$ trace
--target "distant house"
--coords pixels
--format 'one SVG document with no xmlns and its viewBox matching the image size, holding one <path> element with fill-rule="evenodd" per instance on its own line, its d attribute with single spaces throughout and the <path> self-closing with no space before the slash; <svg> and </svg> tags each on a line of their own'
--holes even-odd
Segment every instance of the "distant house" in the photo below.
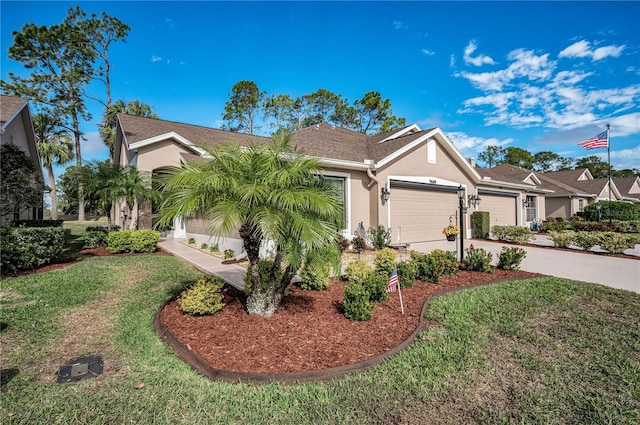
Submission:
<svg viewBox="0 0 640 425">
<path fill-rule="evenodd" d="M 609 195 L 609 178 L 603 178 L 594 179 L 589 170 L 585 169 L 567 170 L 543 173 L 538 173 L 543 188 L 553 190 L 553 193 L 546 195 L 546 211 L 548 217 L 560 217 L 569 218 L 583 210 L 585 206 L 595 203 L 601 200 L 607 200 L 618 201 L 624 199 L 616 184 L 612 180 L 611 189 L 611 198 Z"/>
<path fill-rule="evenodd" d="M 36 144 L 35 135 L 28 100 L 19 97 L 0 95 L 0 144 L 12 144 L 20 148 L 33 162 L 35 166 L 37 176 L 42 182 L 43 176 L 41 163 Z M 6 220 L 27 219 L 41 219 L 43 211 L 41 202 L 41 206 L 37 208 L 25 208 L 20 211 L 18 216 L 0 217 L 0 224 Z"/>
<path fill-rule="evenodd" d="M 614 178 L 613 177 L 613 181 L 618 189 L 622 196 L 624 201 L 633 202 L 638 208 L 640 211 L 640 177 L 636 176 L 632 176 L 634 177 Z"/>
<path fill-rule="evenodd" d="M 548 191 L 539 187 L 536 177 L 524 178 L 477 169 L 456 148 L 440 128 L 422 129 L 415 124 L 379 135 L 366 135 L 325 123 L 321 123 L 300 130 L 293 135 L 293 143 L 302 153 L 319 158 L 324 168 L 324 176 L 333 180 L 340 191 L 345 209 L 345 227 L 342 234 L 350 239 L 360 225 L 366 229 L 380 225 L 391 229 L 393 243 L 416 243 L 446 239 L 441 230 L 450 223 L 459 224 L 459 199 L 457 193 L 459 186 L 463 189 L 463 202 L 468 211 L 464 218 L 465 235 L 470 235 L 470 214 L 477 210 L 489 211 L 494 224 L 526 225 L 534 219 L 545 216 L 545 195 Z M 204 154 L 198 145 L 213 146 L 234 140 L 243 145 L 250 143 L 264 143 L 268 138 L 161 120 L 120 114 L 116 131 L 115 162 L 121 165 L 135 164 L 139 171 L 151 174 L 163 166 L 184 164 Z M 173 236 L 178 238 L 193 237 L 202 242 L 208 241 L 207 225 L 199 220 L 184 218 L 174 222 Z M 135 206 L 132 212 L 119 205 L 116 224 L 121 224 L 127 214 L 130 223 L 137 220 L 139 227 L 151 226 L 151 210 Z M 241 241 L 236 233 L 227 237 L 223 242 L 233 249 L 241 249 Z M 480 197 L 480 205 L 471 201 Z M 387 201 L 383 192 L 389 192 Z"/>
</svg>

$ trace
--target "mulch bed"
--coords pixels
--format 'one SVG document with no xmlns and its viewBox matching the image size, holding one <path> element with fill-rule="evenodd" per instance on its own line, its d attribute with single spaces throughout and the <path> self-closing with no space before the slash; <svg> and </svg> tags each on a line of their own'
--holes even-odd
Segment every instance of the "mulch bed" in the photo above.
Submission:
<svg viewBox="0 0 640 425">
<path fill-rule="evenodd" d="M 269 319 L 247 314 L 244 307 L 245 297 L 243 293 L 232 288 L 227 288 L 225 294 L 225 308 L 214 316 L 194 317 L 182 314 L 175 300 L 168 302 L 160 313 L 160 319 L 168 332 L 202 362 L 212 369 L 244 373 L 259 373 L 272 374 L 320 370 L 363 362 L 381 355 L 404 342 L 420 324 L 422 308 L 429 297 L 439 292 L 467 286 L 501 280 L 536 277 L 540 274 L 521 271 L 509 271 L 497 270 L 492 274 L 461 271 L 456 276 L 444 277 L 438 285 L 419 281 L 411 287 L 402 290 L 405 314 L 401 314 L 398 292 L 392 293 L 389 299 L 377 305 L 371 321 L 364 322 L 350 321 L 343 316 L 342 308 L 345 282 L 334 281 L 326 291 L 304 291 L 293 284 L 275 314 Z"/>
</svg>

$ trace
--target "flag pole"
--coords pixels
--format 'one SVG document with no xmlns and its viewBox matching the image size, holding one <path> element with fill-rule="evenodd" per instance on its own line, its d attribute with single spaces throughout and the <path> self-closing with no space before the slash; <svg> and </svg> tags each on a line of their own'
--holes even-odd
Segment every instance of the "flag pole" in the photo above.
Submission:
<svg viewBox="0 0 640 425">
<path fill-rule="evenodd" d="M 402 314 L 404 315 L 403 298 L 402 300 L 401 287 L 399 280 L 398 283 L 398 289 L 400 302 Z"/>
<path fill-rule="evenodd" d="M 612 216 L 611 212 L 612 208 L 611 201 L 611 189 L 612 191 L 611 182 L 611 170 L 610 147 L 610 124 L 608 123 L 606 124 L 607 132 L 607 139 L 608 161 L 608 184 L 609 204 L 608 208 L 609 216 L 609 225 L 612 226 Z"/>
</svg>

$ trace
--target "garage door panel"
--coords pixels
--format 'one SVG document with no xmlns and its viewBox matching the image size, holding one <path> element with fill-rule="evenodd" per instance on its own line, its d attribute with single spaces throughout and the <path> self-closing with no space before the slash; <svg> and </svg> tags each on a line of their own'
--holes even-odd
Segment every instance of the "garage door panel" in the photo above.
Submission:
<svg viewBox="0 0 640 425">
<path fill-rule="evenodd" d="M 392 239 L 393 243 L 398 242 L 399 238 L 403 242 L 412 243 L 445 239 L 442 229 L 450 223 L 450 218 L 456 224 L 458 201 L 456 193 L 448 192 L 398 188 L 394 188 L 390 204 Z"/>
<path fill-rule="evenodd" d="M 481 197 L 480 211 L 485 211 L 489 212 L 490 224 L 491 226 L 498 225 L 516 225 L 516 215 L 517 211 L 516 206 L 516 198 L 512 196 L 505 196 L 482 194 Z"/>
</svg>

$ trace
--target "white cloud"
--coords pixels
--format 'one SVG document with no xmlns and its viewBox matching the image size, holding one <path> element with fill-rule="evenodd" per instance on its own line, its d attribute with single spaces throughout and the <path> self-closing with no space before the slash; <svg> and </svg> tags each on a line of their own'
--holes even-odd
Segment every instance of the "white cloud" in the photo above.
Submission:
<svg viewBox="0 0 640 425">
<path fill-rule="evenodd" d="M 83 134 L 83 139 L 81 142 L 81 152 L 83 161 L 90 161 L 96 159 L 103 160 L 108 158 L 109 152 L 108 147 L 104 143 L 101 138 L 98 132 L 92 132 Z"/>
<path fill-rule="evenodd" d="M 151 60 L 151 62 L 158 62 L 162 60 L 162 57 L 156 55 L 152 55 Z"/>
<path fill-rule="evenodd" d="M 635 147 L 627 149 L 617 150 L 619 151 L 612 150 L 611 153 L 612 167 L 616 169 L 627 169 L 640 168 L 640 145 Z M 605 161 L 607 160 L 606 156 L 605 158 L 601 158 Z M 613 142 L 612 140 L 612 148 L 614 148 Z"/>
<path fill-rule="evenodd" d="M 409 28 L 401 21 L 395 20 L 397 21 L 393 21 L 393 25 L 396 30 L 405 29 Z"/>
<path fill-rule="evenodd" d="M 481 54 L 475 57 L 470 56 L 475 52 L 476 48 L 477 50 L 477 45 L 475 41 L 471 40 L 464 50 L 464 55 L 463 57 L 466 65 L 473 65 L 478 67 L 487 64 L 491 65 L 495 64 L 494 60 L 491 57 Z"/>
<path fill-rule="evenodd" d="M 435 52 L 427 49 L 421 49 L 421 52 L 426 55 L 429 56 L 431 56 L 435 55 Z"/>
<path fill-rule="evenodd" d="M 617 46 L 613 45 L 599 47 L 593 50 L 590 42 L 585 40 L 581 40 L 563 49 L 558 55 L 559 58 L 583 58 L 585 57 L 590 58 L 594 61 L 598 61 L 610 57 L 619 57 L 626 46 L 624 45 Z"/>
<path fill-rule="evenodd" d="M 452 54 L 450 57 L 450 68 L 454 68 L 456 63 L 455 57 L 456 56 Z"/>
<path fill-rule="evenodd" d="M 451 132 L 446 135 L 458 149 L 466 156 L 475 156 L 476 154 L 485 150 L 487 146 L 493 145 L 498 146 L 504 146 L 514 142 L 514 140 L 510 138 L 501 140 L 496 138 L 485 138 L 474 136 L 470 136 L 463 132 Z"/>
</svg>

